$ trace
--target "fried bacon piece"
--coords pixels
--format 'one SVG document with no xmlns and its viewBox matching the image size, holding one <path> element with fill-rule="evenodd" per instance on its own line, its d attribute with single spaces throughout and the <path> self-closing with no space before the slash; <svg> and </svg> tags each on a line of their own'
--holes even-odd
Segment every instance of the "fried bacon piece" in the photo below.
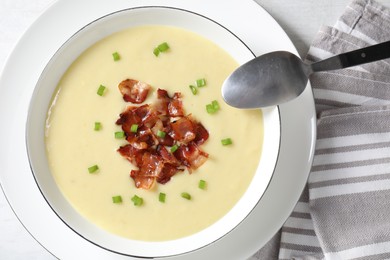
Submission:
<svg viewBox="0 0 390 260">
<path fill-rule="evenodd" d="M 182 117 L 178 120 L 171 123 L 171 129 L 172 129 L 169 133 L 172 138 L 177 141 L 184 143 L 194 142 L 195 144 L 200 145 L 204 143 L 209 137 L 209 133 L 202 124 L 194 120 L 191 115 Z"/>
<path fill-rule="evenodd" d="M 118 151 L 121 155 L 139 169 L 130 171 L 130 176 L 134 181 L 136 188 L 151 189 L 156 183 L 165 184 L 171 179 L 171 177 L 187 168 L 190 173 L 201 166 L 208 159 L 208 154 L 198 147 L 209 138 L 209 134 L 205 127 L 190 115 L 185 116 L 180 93 L 175 93 L 171 98 L 166 90 L 158 89 L 157 94 L 157 101 L 152 105 L 147 104 L 139 106 L 129 106 L 120 115 L 116 124 L 121 126 L 125 134 L 128 144 L 120 147 Z M 170 152 L 167 148 L 176 145 L 179 147 L 174 153 Z M 138 126 L 137 131 L 132 133 L 131 128 L 135 124 Z M 123 95 L 126 101 L 127 90 Z M 124 80 L 121 84 L 130 80 Z"/>
<path fill-rule="evenodd" d="M 170 163 L 165 163 L 159 175 L 157 176 L 156 181 L 161 184 L 164 184 L 170 181 L 171 177 L 175 175 L 178 171 L 183 171 L 183 169 L 178 168 L 173 165 L 169 164 Z"/>
<path fill-rule="evenodd" d="M 196 122 L 195 129 L 195 135 L 196 135 L 194 140 L 193 140 L 198 146 L 202 144 L 209 138 L 209 134 L 207 130 L 200 122 Z"/>
<path fill-rule="evenodd" d="M 177 117 L 184 116 L 184 111 L 182 106 L 181 95 L 181 94 L 176 92 L 171 99 L 168 106 L 168 111 L 170 116 L 173 117 Z"/>
<path fill-rule="evenodd" d="M 137 188 L 146 189 L 150 189 L 154 186 L 156 178 L 154 177 L 146 177 L 141 175 L 141 171 L 139 170 L 131 170 L 130 174 L 131 178 L 133 178 L 135 185 Z"/>
<path fill-rule="evenodd" d="M 196 135 L 195 131 L 194 122 L 188 117 L 183 117 L 178 120 L 173 122 L 171 125 L 172 130 L 169 134 L 174 140 L 179 141 L 184 143 L 188 143 L 193 140 L 195 139 Z"/>
<path fill-rule="evenodd" d="M 153 133 L 150 128 L 146 127 L 145 125 L 141 125 L 141 127 L 138 127 L 138 131 L 135 133 L 131 132 L 125 134 L 127 135 L 126 140 L 133 146 L 138 149 L 147 149 L 154 146 L 158 144 L 158 140 L 156 136 Z"/>
<path fill-rule="evenodd" d="M 166 134 L 162 137 L 163 136 L 158 136 L 159 131 L 162 132 L 166 133 L 170 131 L 171 127 L 170 126 L 170 122 L 168 121 L 157 120 L 155 124 L 151 129 L 153 133 L 157 138 L 160 145 L 171 146 L 175 145 L 174 144 L 174 140 L 170 135 Z"/>
<path fill-rule="evenodd" d="M 178 160 L 173 154 L 169 152 L 165 146 L 161 145 L 158 145 L 156 149 L 157 153 L 160 155 L 163 160 L 173 166 L 179 167 L 182 165 L 181 161 Z"/>
<path fill-rule="evenodd" d="M 131 79 L 126 79 L 121 82 L 118 87 L 120 91 L 123 96 L 123 98 L 126 102 L 130 102 L 135 104 L 139 104 L 145 101 L 146 98 L 150 89 L 151 89 L 151 86 L 143 82 L 137 80 Z"/>
<path fill-rule="evenodd" d="M 171 117 L 179 117 L 184 116 L 184 111 L 181 99 L 181 93 L 176 92 L 173 96 L 174 97 L 170 97 L 167 91 L 162 89 L 158 89 L 157 92 L 157 102 L 155 103 L 155 107 L 159 114 L 163 115 L 167 115 Z"/>
<path fill-rule="evenodd" d="M 122 146 L 117 150 L 120 154 L 134 165 L 141 165 L 142 163 L 143 150 L 138 149 L 133 146 L 129 144 Z"/>
<path fill-rule="evenodd" d="M 198 168 L 205 163 L 209 155 L 205 152 L 201 150 L 200 150 L 198 146 L 192 142 L 187 145 L 182 145 L 174 152 L 174 156 L 184 164 L 188 169 L 190 173 L 194 170 Z"/>
<path fill-rule="evenodd" d="M 130 154 L 126 154 L 126 152 L 137 152 L 137 150 L 130 148 L 125 148 L 126 146 L 120 148 L 121 153 L 124 157 L 129 158 L 132 163 L 135 162 L 139 169 L 130 171 L 130 175 L 133 179 L 137 188 L 149 189 L 152 188 L 156 181 L 161 184 L 165 184 L 178 172 L 184 169 L 180 168 L 181 164 L 174 156 L 167 151 L 165 147 L 161 146 L 155 151 L 143 151 L 141 156 L 139 153 L 134 155 Z M 160 152 L 163 151 L 164 155 Z"/>
<path fill-rule="evenodd" d="M 157 115 L 151 108 L 148 104 L 137 107 L 133 106 L 131 106 L 127 107 L 125 111 L 121 113 L 119 118 L 116 122 L 117 125 L 121 125 L 124 132 L 126 133 L 130 133 L 131 131 L 131 127 L 134 123 L 135 124 L 139 126 L 142 124 L 149 128 L 156 124 L 155 123 L 158 119 Z"/>
</svg>

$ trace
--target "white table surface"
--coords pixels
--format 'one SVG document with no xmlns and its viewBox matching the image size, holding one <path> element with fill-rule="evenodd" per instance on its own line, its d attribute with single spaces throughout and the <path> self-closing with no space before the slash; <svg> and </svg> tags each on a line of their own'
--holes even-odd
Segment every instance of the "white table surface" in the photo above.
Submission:
<svg viewBox="0 0 390 260">
<path fill-rule="evenodd" d="M 292 40 L 301 56 L 305 56 L 311 42 L 321 25 L 333 25 L 344 9 L 350 1 L 348 0 L 322 0 L 308 1 L 286 0 L 255 0 L 261 5 L 277 20 Z M 52 4 L 56 0 L 0 0 L 0 72 L 5 64 L 7 57 L 20 37 L 33 21 Z M 48 252 L 27 232 L 14 214 L 7 202 L 4 195 L 0 190 L 0 260 L 21 260 L 27 259 L 32 260 L 36 259 L 43 260 L 56 258 Z M 390 0 L 376 0 L 389 7 L 390 7 Z"/>
</svg>

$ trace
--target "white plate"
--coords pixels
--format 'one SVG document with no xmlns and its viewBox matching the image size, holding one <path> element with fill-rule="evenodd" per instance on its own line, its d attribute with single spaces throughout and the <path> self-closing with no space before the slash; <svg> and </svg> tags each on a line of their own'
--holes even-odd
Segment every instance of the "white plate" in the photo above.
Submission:
<svg viewBox="0 0 390 260">
<path fill-rule="evenodd" d="M 286 35 L 278 25 L 264 10 L 251 0 L 233 0 L 229 1 L 215 0 L 202 4 L 195 0 L 134 0 L 130 2 L 126 0 L 107 1 L 103 0 L 59 0 L 33 24 L 20 41 L 7 62 L 0 81 L 0 120 L 9 127 L 0 129 L 1 154 L 0 161 L 1 168 L 0 181 L 6 196 L 17 216 L 30 233 L 50 252 L 61 259 L 113 259 L 130 258 L 94 245 L 75 233 L 65 225 L 49 207 L 39 190 L 30 171 L 24 138 L 29 100 L 35 85 L 46 64 L 62 44 L 81 28 L 102 16 L 125 9 L 144 6 L 167 6 L 187 10 L 209 18 L 227 28 L 239 38 L 257 55 L 274 50 L 287 50 L 297 52 Z M 313 99 L 310 86 L 304 93 L 297 99 L 280 107 L 282 137 L 278 162 L 273 178 L 261 200 L 248 217 L 235 229 L 221 239 L 208 246 L 184 255 L 165 259 L 246 259 L 267 242 L 281 226 L 292 210 L 301 193 L 306 182 L 312 159 L 315 137 L 315 116 Z"/>
</svg>

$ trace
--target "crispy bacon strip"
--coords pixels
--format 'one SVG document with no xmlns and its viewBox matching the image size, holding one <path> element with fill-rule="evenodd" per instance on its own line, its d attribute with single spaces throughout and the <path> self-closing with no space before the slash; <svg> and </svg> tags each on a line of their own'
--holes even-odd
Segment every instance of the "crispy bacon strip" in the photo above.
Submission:
<svg viewBox="0 0 390 260">
<path fill-rule="evenodd" d="M 167 91 L 162 89 L 158 89 L 157 92 L 157 100 L 154 104 L 154 107 L 157 112 L 162 115 L 169 115 L 168 107 L 170 100 L 170 98 Z"/>
<path fill-rule="evenodd" d="M 200 149 L 195 143 L 192 142 L 187 145 L 182 145 L 174 152 L 174 156 L 184 164 L 188 169 L 190 173 L 194 170 L 198 168 L 205 163 L 209 155 L 205 152 Z"/>
<path fill-rule="evenodd" d="M 172 130 L 169 134 L 174 140 L 179 141 L 184 143 L 188 143 L 193 140 L 194 140 L 196 136 L 194 123 L 190 118 L 186 117 L 183 117 L 178 120 L 173 122 L 171 125 Z"/>
<path fill-rule="evenodd" d="M 177 159 L 174 155 L 167 150 L 165 146 L 161 145 L 158 145 L 156 149 L 157 152 L 162 158 L 165 162 L 170 164 L 171 165 L 176 166 L 178 169 L 182 164 L 182 162 Z"/>
<path fill-rule="evenodd" d="M 143 82 L 137 80 L 131 79 L 126 79 L 121 82 L 118 87 L 123 96 L 123 98 L 126 102 L 130 102 L 135 104 L 139 104 L 145 101 L 146 98 L 150 89 L 151 89 L 151 86 Z"/>
<path fill-rule="evenodd" d="M 164 184 L 168 182 L 178 171 L 183 171 L 183 169 L 178 168 L 179 164 L 172 154 L 171 156 L 174 158 L 164 158 L 157 154 L 155 154 L 148 152 L 143 153 L 141 163 L 137 165 L 139 166 L 139 170 L 131 170 L 130 176 L 134 179 L 135 185 L 138 188 L 149 189 L 153 187 L 155 180 L 159 183 Z"/>
<path fill-rule="evenodd" d="M 130 176 L 134 181 L 136 188 L 151 189 L 156 183 L 165 184 L 176 174 L 183 171 L 186 167 L 190 173 L 201 166 L 208 159 L 208 154 L 198 147 L 202 144 L 209 138 L 209 134 L 205 127 L 190 115 L 185 116 L 183 106 L 181 99 L 181 93 L 175 93 L 171 98 L 166 90 L 157 89 L 157 101 L 152 105 L 147 104 L 139 106 L 129 106 L 121 113 L 116 124 L 121 126 L 125 133 L 128 144 L 120 147 L 118 152 L 138 169 L 131 170 Z M 126 90 L 127 86 L 135 80 L 126 80 L 120 83 L 120 88 L 125 100 L 126 100 L 133 90 Z M 166 148 L 178 145 L 178 150 L 172 153 Z M 137 123 L 138 127 L 137 132 L 131 132 L 131 126 Z M 135 86 L 134 91 L 138 93 Z"/>
<path fill-rule="evenodd" d="M 162 120 L 158 120 L 152 128 L 151 130 L 156 137 L 160 145 L 171 146 L 175 145 L 174 144 L 174 140 L 170 135 L 166 134 L 165 135 L 164 137 L 159 137 L 158 135 L 159 131 L 166 133 L 168 133 L 169 132 L 171 128 L 169 124 L 170 124 L 169 122 L 165 122 L 165 126 L 164 123 Z"/>
<path fill-rule="evenodd" d="M 168 111 L 170 116 L 173 117 L 179 117 L 184 116 L 184 112 L 182 103 L 181 98 L 181 93 L 176 92 L 170 100 L 169 104 L 168 105 Z"/>
<path fill-rule="evenodd" d="M 161 173 L 163 166 L 164 168 L 164 163 L 158 155 L 150 153 L 151 152 L 146 152 L 143 154 L 142 161 L 142 165 L 140 165 L 140 174 L 145 177 L 153 177 L 155 178 L 160 175 L 160 171 Z"/>
<path fill-rule="evenodd" d="M 116 122 L 117 125 L 121 125 L 124 132 L 127 133 L 131 133 L 131 127 L 134 123 L 140 126 L 142 124 L 148 127 L 152 127 L 156 122 L 158 118 L 157 114 L 152 110 L 150 106 L 146 104 L 138 107 L 131 106 L 127 107 L 125 111 L 121 113 L 119 118 Z"/>
<path fill-rule="evenodd" d="M 140 174 L 140 170 L 131 170 L 130 174 L 131 178 L 133 178 L 136 188 L 147 189 L 147 190 L 152 188 L 154 186 L 156 179 L 155 177 L 145 177 Z"/>
<path fill-rule="evenodd" d="M 188 143 L 194 141 L 195 144 L 200 145 L 204 143 L 209 137 L 209 133 L 202 124 L 196 121 L 190 116 L 185 116 L 176 121 L 171 123 L 171 130 L 169 133 L 172 138 L 177 141 L 184 143 Z"/>
<path fill-rule="evenodd" d="M 170 181 L 171 177 L 175 175 L 178 171 L 184 171 L 181 169 L 179 169 L 173 165 L 169 164 L 170 163 L 165 163 L 159 175 L 157 176 L 156 181 L 161 184 L 164 184 Z"/>
<path fill-rule="evenodd" d="M 181 99 L 181 93 L 176 92 L 173 96 L 174 97 L 170 97 L 167 91 L 162 89 L 158 89 L 157 92 L 157 98 L 158 98 L 155 104 L 155 107 L 158 112 L 163 115 L 167 115 L 171 117 L 179 117 L 184 116 L 184 111 Z"/>
<path fill-rule="evenodd" d="M 194 141 L 198 146 L 202 144 L 209 138 L 209 134 L 206 128 L 199 122 L 195 122 L 195 136 L 196 134 Z"/>
<path fill-rule="evenodd" d="M 134 165 L 139 166 L 137 165 L 142 165 L 142 161 L 143 151 L 134 147 L 133 145 L 127 144 L 128 145 L 122 146 L 117 150 L 120 154 Z"/>
<path fill-rule="evenodd" d="M 126 133 L 127 137 L 126 140 L 134 147 L 138 149 L 147 149 L 158 144 L 158 141 L 156 137 L 152 132 L 150 128 L 146 127 L 143 125 L 141 125 L 136 133 L 130 132 L 131 133 Z"/>
</svg>

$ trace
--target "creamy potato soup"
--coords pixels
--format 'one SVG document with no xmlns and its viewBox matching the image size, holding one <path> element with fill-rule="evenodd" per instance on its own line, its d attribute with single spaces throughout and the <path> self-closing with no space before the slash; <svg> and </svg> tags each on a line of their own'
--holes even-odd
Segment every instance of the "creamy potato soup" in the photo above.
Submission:
<svg viewBox="0 0 390 260">
<path fill-rule="evenodd" d="M 176 239 L 193 234 L 206 228 L 224 216 L 238 201 L 249 185 L 255 173 L 261 153 L 263 133 L 261 111 L 238 110 L 230 107 L 223 102 L 220 91 L 223 80 L 239 65 L 229 54 L 203 37 L 182 29 L 165 26 L 141 26 L 116 33 L 98 42 L 85 51 L 69 68 L 60 81 L 48 112 L 46 130 L 46 146 L 50 169 L 62 193 L 76 210 L 88 220 L 107 231 L 131 239 L 149 241 L 160 241 Z M 186 170 L 175 175 L 165 184 L 155 183 L 151 189 L 137 189 L 129 172 L 137 168 L 117 152 L 119 147 L 129 143 L 123 138 L 115 138 L 115 133 L 121 131 L 121 126 L 115 122 L 128 105 L 135 105 L 125 101 L 117 86 L 125 79 L 134 79 L 150 84 L 151 88 L 145 101 L 138 105 L 155 103 L 158 89 L 166 89 L 170 95 L 180 91 L 185 114 L 190 114 L 208 130 L 209 138 L 200 148 L 209 155 L 206 162 L 190 173 Z M 169 45 L 169 49 L 156 56 L 153 50 L 164 41 Z M 204 79 L 207 85 L 197 88 L 195 96 L 189 86 L 195 85 L 197 79 Z M 205 106 L 215 100 L 219 105 L 219 110 L 213 113 L 207 111 Z M 142 205 L 136 205 L 132 199 L 135 195 L 142 200 Z M 223 145 L 221 139 L 231 139 L 231 144 Z M 114 203 L 113 197 L 122 197 L 122 202 Z M 165 202 L 159 200 L 160 193 L 165 193 Z M 106 86 L 100 96 L 98 90 L 101 85 Z M 205 187 L 199 188 L 200 179 L 206 183 Z M 182 192 L 189 194 L 191 198 L 183 198 Z M 100 125 L 95 129 L 97 121 Z"/>
</svg>

